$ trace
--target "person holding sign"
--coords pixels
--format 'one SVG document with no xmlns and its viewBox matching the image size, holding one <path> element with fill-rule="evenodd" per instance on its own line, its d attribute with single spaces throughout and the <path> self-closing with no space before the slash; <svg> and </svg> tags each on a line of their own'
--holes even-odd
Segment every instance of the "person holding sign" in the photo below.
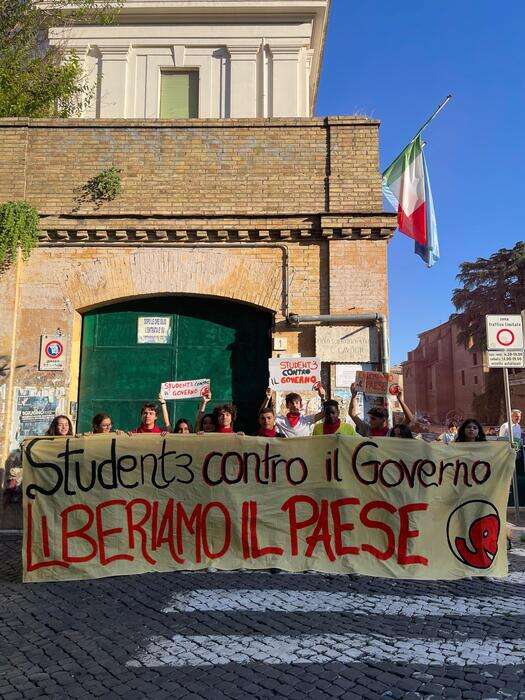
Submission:
<svg viewBox="0 0 525 700">
<path fill-rule="evenodd" d="M 341 422 L 340 417 L 339 405 L 337 401 L 333 400 L 329 400 L 324 403 L 324 419 L 322 423 L 320 422 L 315 425 L 313 431 L 313 436 L 331 434 L 355 435 L 356 433 L 355 429 L 349 424 L 345 422 Z"/>
<path fill-rule="evenodd" d="M 300 395 L 296 393 L 288 393 L 285 398 L 286 407 L 288 411 L 286 415 L 278 415 L 275 420 L 275 424 L 278 430 L 286 437 L 293 437 L 310 436 L 313 425 L 323 418 L 323 410 L 313 415 L 306 415 L 302 414 L 302 399 Z M 266 392 L 266 398 L 261 408 L 273 407 L 274 401 L 272 389 L 268 388 Z M 313 386 L 322 401 L 324 401 L 325 391 L 320 382 L 316 382 Z"/>
<path fill-rule="evenodd" d="M 354 383 L 351 387 L 351 400 L 349 408 L 349 413 L 356 426 L 358 433 L 365 437 L 387 437 L 389 432 L 388 423 L 388 409 L 375 406 L 368 411 L 370 422 L 363 421 L 358 414 L 357 401 L 358 386 Z M 396 392 L 396 397 L 403 411 L 405 419 L 402 424 L 409 426 L 414 423 L 414 416 L 403 400 L 401 388 L 397 387 Z"/>
<path fill-rule="evenodd" d="M 205 413 L 207 404 L 211 401 L 212 396 L 209 388 L 205 388 L 202 393 L 200 405 L 196 416 L 195 425 L 195 432 L 197 433 L 201 432 L 208 433 L 215 432 L 216 428 L 214 417 L 212 413 Z"/>
<path fill-rule="evenodd" d="M 225 404 L 214 408 L 213 412 L 214 422 L 216 428 L 215 432 L 220 433 L 234 433 L 233 425 L 236 415 L 236 407 L 232 404 Z"/>
</svg>

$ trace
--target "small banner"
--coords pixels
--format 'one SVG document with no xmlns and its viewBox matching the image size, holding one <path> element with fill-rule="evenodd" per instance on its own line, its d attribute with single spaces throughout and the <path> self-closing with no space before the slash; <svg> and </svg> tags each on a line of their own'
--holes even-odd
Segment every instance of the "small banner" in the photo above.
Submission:
<svg viewBox="0 0 525 700">
<path fill-rule="evenodd" d="M 373 396 L 387 396 L 389 395 L 396 396 L 399 390 L 399 375 L 388 373 L 384 373 L 369 371 L 356 371 L 356 388 L 366 394 Z"/>
<path fill-rule="evenodd" d="M 412 579 L 453 579 L 483 575 L 500 577 L 507 574 L 506 535 L 506 507 L 515 454 L 507 442 L 443 445 L 414 440 L 386 438 L 367 439 L 340 435 L 272 440 L 239 436 L 117 436 L 109 434 L 78 438 L 38 437 L 23 441 L 24 530 L 23 573 L 25 582 L 83 579 L 169 570 L 278 568 L 295 572 L 307 570 Z"/>
<path fill-rule="evenodd" d="M 281 357 L 277 358 L 269 358 L 270 387 L 277 391 L 297 392 L 301 390 L 311 390 L 313 386 L 321 381 L 321 360 L 317 358 L 287 357 Z"/>
<path fill-rule="evenodd" d="M 175 381 L 165 382 L 161 384 L 161 395 L 163 399 L 169 400 L 188 399 L 199 398 L 210 391 L 210 379 L 194 379 L 196 380 Z"/>
</svg>

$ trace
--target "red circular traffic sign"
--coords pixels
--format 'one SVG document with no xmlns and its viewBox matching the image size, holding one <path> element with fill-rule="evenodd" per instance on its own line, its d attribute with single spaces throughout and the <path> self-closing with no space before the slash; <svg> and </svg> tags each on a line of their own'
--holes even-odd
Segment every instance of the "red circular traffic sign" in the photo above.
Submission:
<svg viewBox="0 0 525 700">
<path fill-rule="evenodd" d="M 44 352 L 47 358 L 52 359 L 56 359 L 60 358 L 63 353 L 64 349 L 63 344 L 59 341 L 55 339 L 55 340 L 50 341 L 45 345 Z"/>
<path fill-rule="evenodd" d="M 513 331 L 509 328 L 502 328 L 497 332 L 496 337 L 497 342 L 502 346 L 507 347 L 513 344 L 515 340 L 515 335 Z"/>
</svg>

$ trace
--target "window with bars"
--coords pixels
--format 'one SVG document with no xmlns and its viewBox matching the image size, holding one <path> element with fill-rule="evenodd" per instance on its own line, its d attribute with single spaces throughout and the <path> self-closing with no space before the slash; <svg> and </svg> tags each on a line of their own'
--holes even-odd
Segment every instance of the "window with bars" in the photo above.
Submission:
<svg viewBox="0 0 525 700">
<path fill-rule="evenodd" d="M 198 99 L 199 77 L 198 71 L 194 70 L 188 71 L 184 71 L 162 70 L 160 77 L 160 107 L 159 111 L 161 119 L 179 119 L 198 118 Z"/>
</svg>

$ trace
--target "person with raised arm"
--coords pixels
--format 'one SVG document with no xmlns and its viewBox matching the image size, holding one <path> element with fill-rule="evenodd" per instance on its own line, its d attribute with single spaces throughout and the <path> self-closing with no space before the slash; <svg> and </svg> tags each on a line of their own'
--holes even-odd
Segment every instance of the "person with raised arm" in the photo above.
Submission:
<svg viewBox="0 0 525 700">
<path fill-rule="evenodd" d="M 313 425 L 323 418 L 323 410 L 313 415 L 304 415 L 302 412 L 303 405 L 301 396 L 296 393 L 288 393 L 285 398 L 287 413 L 283 415 L 277 415 L 275 421 L 276 428 L 286 437 L 298 437 L 311 435 Z M 269 387 L 266 392 L 266 398 L 261 407 L 261 409 L 270 407 L 274 409 L 275 399 L 274 394 Z M 325 391 L 320 382 L 318 382 L 313 387 L 318 394 L 322 402 L 324 401 Z"/>
<path fill-rule="evenodd" d="M 358 390 L 355 382 L 351 387 L 351 400 L 349 408 L 349 414 L 356 426 L 357 432 L 364 437 L 387 437 L 389 432 L 388 421 L 388 409 L 380 407 L 372 407 L 368 412 L 369 422 L 362 420 L 358 414 L 357 401 L 357 394 Z M 396 397 L 403 411 L 405 420 L 400 424 L 410 426 L 416 423 L 414 416 L 409 408 L 403 400 L 401 389 L 398 389 Z"/>
<path fill-rule="evenodd" d="M 211 433 L 216 431 L 215 419 L 213 414 L 209 413 L 206 413 L 206 408 L 212 397 L 210 389 L 204 388 L 200 404 L 195 421 L 195 433 Z"/>
</svg>

